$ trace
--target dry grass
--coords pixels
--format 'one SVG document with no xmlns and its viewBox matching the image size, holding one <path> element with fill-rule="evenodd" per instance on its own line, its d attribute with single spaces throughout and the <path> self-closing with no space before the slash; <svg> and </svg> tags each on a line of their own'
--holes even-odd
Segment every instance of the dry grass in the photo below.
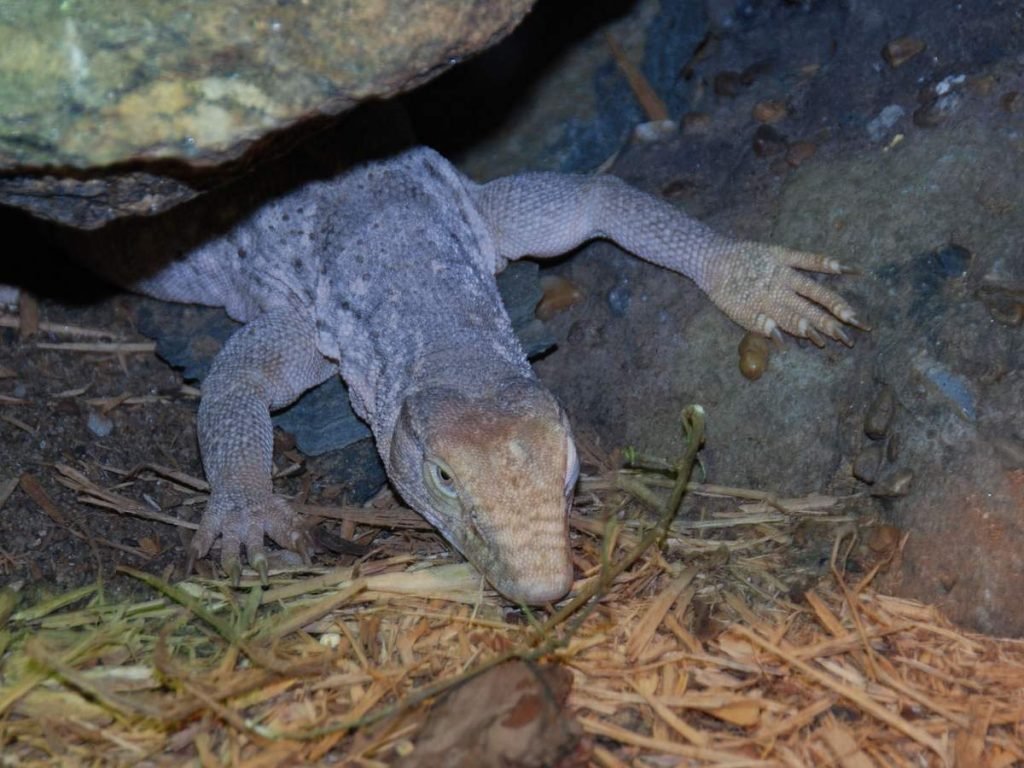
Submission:
<svg viewBox="0 0 1024 768">
<path fill-rule="evenodd" d="M 899 551 L 899 541 L 882 553 L 850 545 L 859 529 L 837 499 L 778 500 L 766 495 L 748 506 L 702 501 L 699 520 L 690 508 L 661 545 L 638 549 L 655 525 L 645 504 L 664 504 L 659 476 L 608 471 L 585 481 L 573 519 L 578 593 L 598 592 L 570 615 L 527 615 L 504 607 L 466 564 L 428 564 L 415 553 L 370 558 L 352 567 L 275 573 L 268 590 L 246 581 L 237 590 L 200 578 L 170 586 L 147 574 L 135 574 L 153 586 L 152 598 L 131 603 L 111 603 L 96 586 L 13 612 L 13 595 L 0 593 L 0 763 L 7 765 L 292 765 L 325 762 L 372 766 L 388 764 L 411 747 L 431 699 L 457 682 L 505 657 L 537 658 L 566 665 L 575 678 L 568 706 L 583 727 L 582 764 L 601 766 L 649 765 L 794 766 L 1007 766 L 1024 764 L 1024 643 L 978 636 L 953 628 L 934 608 L 872 592 L 872 577 Z M 834 568 L 808 591 L 798 587 L 787 553 L 808 523 L 835 537 Z M 92 503 L 129 514 L 153 512 L 65 467 L 61 477 Z M 372 523 L 365 511 L 334 514 L 362 531 Z M 840 570 L 860 553 L 864 567 L 857 584 Z M 385 524 L 401 526 L 409 514 L 393 509 Z M 616 563 L 635 556 L 634 563 L 607 583 Z M 726 490 L 692 485 L 692 492 L 722 495 Z M 197 492 L 202 485 L 182 475 L 176 482 Z"/>
</svg>

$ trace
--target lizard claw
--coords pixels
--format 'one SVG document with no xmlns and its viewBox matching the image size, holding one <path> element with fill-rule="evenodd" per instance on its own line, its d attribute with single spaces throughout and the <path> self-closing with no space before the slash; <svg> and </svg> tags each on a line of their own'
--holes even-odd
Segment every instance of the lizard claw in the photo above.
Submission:
<svg viewBox="0 0 1024 768">
<path fill-rule="evenodd" d="M 267 586 L 269 582 L 268 561 L 265 553 L 262 548 L 254 553 L 251 549 L 247 550 L 250 564 L 257 572 L 259 576 L 261 585 Z"/>
<path fill-rule="evenodd" d="M 308 565 L 311 564 L 312 560 L 310 553 L 310 541 L 308 536 L 304 534 L 300 535 L 297 535 L 293 543 L 294 549 L 299 555 L 304 563 Z"/>
<path fill-rule="evenodd" d="M 240 584 L 242 569 L 241 562 L 236 552 L 234 555 L 229 556 L 225 554 L 222 557 L 221 565 L 227 575 L 230 582 L 233 587 L 237 588 Z"/>
<path fill-rule="evenodd" d="M 719 255 L 709 272 L 705 290 L 720 308 L 732 319 L 748 330 L 776 339 L 780 329 L 800 338 L 806 338 L 819 347 L 825 346 L 826 336 L 852 347 L 853 341 L 843 328 L 843 324 L 867 330 L 871 329 L 859 321 L 853 308 L 835 291 L 809 277 L 804 271 L 814 271 L 832 274 L 848 274 L 854 271 L 828 257 L 754 242 L 737 242 Z"/>
<path fill-rule="evenodd" d="M 268 536 L 282 547 L 299 551 L 305 562 L 309 561 L 308 544 L 305 536 L 296 528 L 294 513 L 286 500 L 267 491 L 254 492 L 247 490 L 219 491 L 215 489 L 211 495 L 201 522 L 189 548 L 187 572 L 191 572 L 194 561 L 207 555 L 216 538 L 221 537 L 221 567 L 236 588 L 241 580 L 243 547 L 249 564 L 258 572 L 262 584 L 267 585 L 269 577 L 269 565 L 264 546 L 264 537 Z"/>
<path fill-rule="evenodd" d="M 813 344 L 819 348 L 824 348 L 826 344 L 824 337 L 815 329 L 813 327 L 809 327 L 804 330 L 804 334 Z"/>
</svg>

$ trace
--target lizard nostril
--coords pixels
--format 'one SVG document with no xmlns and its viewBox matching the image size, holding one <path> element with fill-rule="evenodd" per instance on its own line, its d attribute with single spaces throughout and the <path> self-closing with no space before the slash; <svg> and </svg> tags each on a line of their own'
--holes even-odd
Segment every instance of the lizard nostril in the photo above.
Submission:
<svg viewBox="0 0 1024 768">
<path fill-rule="evenodd" d="M 467 518 L 467 526 L 470 532 L 476 537 L 483 540 L 484 538 L 479 525 L 479 512 L 477 507 L 472 507 L 469 511 Z"/>
</svg>

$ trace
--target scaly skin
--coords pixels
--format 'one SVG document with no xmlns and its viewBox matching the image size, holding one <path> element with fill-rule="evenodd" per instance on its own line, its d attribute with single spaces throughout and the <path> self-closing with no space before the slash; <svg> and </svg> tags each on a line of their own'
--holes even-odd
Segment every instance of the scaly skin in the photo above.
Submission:
<svg viewBox="0 0 1024 768">
<path fill-rule="evenodd" d="M 644 259 L 690 277 L 739 325 L 768 336 L 781 330 L 822 343 L 824 335 L 849 343 L 841 324 L 858 325 L 853 309 L 835 293 L 798 271 L 843 272 L 835 260 L 721 236 L 666 203 L 610 177 L 526 173 L 477 186 L 432 151 L 418 148 L 381 163 L 361 166 L 332 181 L 310 183 L 251 212 L 217 238 L 194 247 L 164 243 L 167 254 L 160 263 L 110 258 L 93 265 L 135 290 L 164 299 L 224 306 L 233 317 L 249 323 L 225 345 L 204 385 L 199 417 L 200 448 L 213 493 L 191 548 L 191 557 L 204 557 L 219 536 L 223 568 L 237 579 L 242 553 L 266 577 L 265 534 L 284 547 L 304 550 L 289 507 L 271 488 L 272 435 L 269 414 L 337 371 L 346 380 L 355 411 L 370 424 L 389 477 L 399 492 L 486 576 L 496 589 L 514 602 L 545 603 L 564 595 L 573 579 L 566 517 L 579 468 L 570 427 L 558 402 L 537 380 L 516 340 L 493 278 L 512 258 L 557 256 L 590 239 L 604 236 Z"/>
</svg>

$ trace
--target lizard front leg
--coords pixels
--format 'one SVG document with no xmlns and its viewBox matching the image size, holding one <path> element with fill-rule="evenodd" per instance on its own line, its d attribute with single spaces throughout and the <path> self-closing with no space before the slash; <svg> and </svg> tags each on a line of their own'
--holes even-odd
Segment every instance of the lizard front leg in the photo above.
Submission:
<svg viewBox="0 0 1024 768">
<path fill-rule="evenodd" d="M 252 320 L 234 334 L 219 353 L 203 385 L 197 425 L 202 461 L 212 491 L 205 512 L 190 546 L 189 561 L 206 556 L 217 537 L 221 537 L 221 565 L 236 584 L 241 574 L 240 554 L 243 546 L 250 563 L 266 581 L 267 563 L 263 543 L 265 534 L 286 549 L 305 551 L 305 541 L 296 528 L 294 514 L 286 500 L 272 494 L 273 437 L 270 411 L 284 406 L 337 371 L 337 366 L 322 356 L 315 346 L 316 333 L 313 319 L 301 311 L 277 308 Z"/>
<path fill-rule="evenodd" d="M 843 323 L 863 327 L 852 308 L 839 294 L 809 278 L 802 270 L 837 274 L 850 271 L 834 259 L 766 244 L 734 240 L 720 235 L 669 204 L 610 176 L 589 176 L 545 173 L 533 173 L 503 178 L 483 185 L 470 185 L 469 190 L 494 238 L 499 257 L 510 260 L 529 255 L 541 257 L 560 255 L 591 239 L 606 237 L 643 259 L 691 277 L 728 316 L 748 330 L 779 338 L 779 329 L 823 345 L 822 333 L 850 345 Z"/>
</svg>

